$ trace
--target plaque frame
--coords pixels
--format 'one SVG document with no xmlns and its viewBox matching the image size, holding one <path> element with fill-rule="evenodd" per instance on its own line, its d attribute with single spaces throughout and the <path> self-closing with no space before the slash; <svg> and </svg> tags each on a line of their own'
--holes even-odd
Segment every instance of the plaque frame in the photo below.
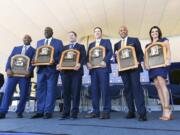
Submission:
<svg viewBox="0 0 180 135">
<path fill-rule="evenodd" d="M 98 64 L 100 65 L 93 65 L 91 64 L 92 62 L 92 56 L 91 55 L 92 51 L 93 51 L 98 48 L 102 49 L 102 56 L 104 60 L 106 54 L 106 50 L 105 47 L 104 47 L 101 45 L 97 46 L 96 46 L 90 49 L 89 52 L 89 56 L 88 60 L 89 58 L 89 63 L 92 65 L 92 68 L 96 68 L 103 67 L 105 66 Z"/>
<path fill-rule="evenodd" d="M 117 52 L 117 56 L 116 57 L 118 65 L 118 69 L 121 73 L 121 71 L 131 70 L 129 69 L 134 69 L 138 68 L 138 62 L 136 56 L 135 48 L 130 45 L 126 45 L 126 47 L 124 47 L 120 48 Z M 125 49 L 131 49 L 133 58 L 134 64 L 133 66 L 125 67 L 127 68 L 122 68 L 122 67 L 121 64 L 122 66 L 121 61 L 120 56 L 119 56 L 121 51 Z"/>
<path fill-rule="evenodd" d="M 67 49 L 69 50 L 64 50 L 61 55 L 61 58 L 58 65 L 56 66 L 58 67 L 57 70 L 74 70 L 76 65 L 77 65 L 79 62 L 80 56 L 80 52 L 78 50 L 74 49 Z M 65 55 L 66 54 L 68 53 L 66 52 L 72 52 L 76 53 L 77 57 L 76 55 L 76 61 L 75 59 L 76 64 L 75 66 L 70 67 L 66 66 L 68 67 L 62 66 Z"/>
<path fill-rule="evenodd" d="M 50 45 L 44 45 L 42 46 L 38 48 L 37 48 L 35 56 L 35 60 L 34 61 L 33 66 L 39 66 L 48 65 L 52 65 L 53 63 L 54 49 L 55 48 Z M 48 62 L 41 62 L 43 63 L 39 62 L 38 61 L 38 57 L 39 53 L 42 48 L 50 48 L 52 51 L 50 55 L 50 61 Z"/>
<path fill-rule="evenodd" d="M 149 69 L 151 69 L 161 67 L 166 67 L 167 65 L 167 58 L 166 60 L 167 54 L 166 47 L 166 43 L 161 42 L 158 42 L 150 44 L 146 49 L 145 47 L 145 60 L 144 58 L 145 65 L 148 65 Z M 154 46 L 155 46 L 158 45 L 162 47 L 163 49 L 162 50 L 164 63 L 162 64 L 157 65 L 149 66 L 149 58 L 148 53 L 147 53 L 150 48 Z"/>
<path fill-rule="evenodd" d="M 10 61 L 11 69 L 12 73 L 13 73 L 12 76 L 15 77 L 25 77 L 25 74 L 23 73 L 17 73 L 13 72 L 12 66 L 13 68 L 13 65 L 14 61 L 12 61 L 18 57 L 22 57 L 26 59 L 27 59 L 27 63 L 25 69 L 27 73 L 29 68 L 30 62 L 30 58 L 28 56 L 20 54 L 18 54 L 13 56 L 12 56 Z"/>
</svg>

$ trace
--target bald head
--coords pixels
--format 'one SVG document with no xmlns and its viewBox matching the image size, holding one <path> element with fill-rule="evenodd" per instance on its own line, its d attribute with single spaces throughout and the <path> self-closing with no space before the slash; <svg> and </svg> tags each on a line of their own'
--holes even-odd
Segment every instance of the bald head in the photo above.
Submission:
<svg viewBox="0 0 180 135">
<path fill-rule="evenodd" d="M 30 44 L 32 40 L 31 36 L 27 34 L 23 37 L 23 41 L 24 45 L 30 45 Z"/>
<path fill-rule="evenodd" d="M 119 33 L 120 37 L 124 39 L 125 38 L 126 38 L 128 34 L 128 30 L 126 26 L 121 26 L 119 29 Z"/>
<path fill-rule="evenodd" d="M 44 31 L 44 34 L 47 39 L 52 37 L 53 33 L 53 29 L 50 27 L 46 27 Z"/>
</svg>

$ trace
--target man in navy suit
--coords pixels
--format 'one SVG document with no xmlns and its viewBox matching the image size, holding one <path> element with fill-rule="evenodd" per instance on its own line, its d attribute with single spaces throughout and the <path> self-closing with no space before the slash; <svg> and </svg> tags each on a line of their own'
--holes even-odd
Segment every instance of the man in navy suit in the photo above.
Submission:
<svg viewBox="0 0 180 135">
<path fill-rule="evenodd" d="M 122 47 L 125 47 L 126 45 L 130 45 L 134 47 L 135 48 L 136 56 L 138 63 L 138 68 L 125 71 L 119 72 L 119 74 L 122 78 L 124 85 L 124 89 L 125 87 L 124 93 L 129 111 L 126 117 L 126 118 L 130 119 L 131 118 L 135 118 L 135 106 L 136 104 L 137 111 L 139 115 L 138 121 L 145 121 L 147 120 L 146 115 L 146 111 L 144 99 L 144 96 L 140 81 L 140 72 L 142 72 L 141 61 L 142 63 L 144 55 L 143 53 L 140 42 L 139 42 L 138 38 L 136 38 L 128 37 L 128 30 L 126 26 L 122 26 L 121 28 L 120 26 L 119 34 L 122 39 L 114 45 L 114 51 L 116 56 L 116 52 Z M 134 106 L 134 102 L 135 100 L 135 105 Z"/>
<path fill-rule="evenodd" d="M 53 29 L 49 27 L 46 27 L 44 32 L 45 38 L 46 39 L 39 40 L 37 43 L 37 48 L 38 48 L 44 45 L 49 45 L 53 47 L 54 47 L 54 51 L 53 64 L 48 66 L 38 66 L 37 73 L 37 89 L 36 93 L 37 101 L 37 113 L 31 117 L 34 118 L 39 118 L 43 117 L 46 119 L 52 118 L 52 114 L 54 110 L 55 104 L 55 100 L 56 100 L 55 96 L 57 88 L 57 84 L 59 72 L 56 70 L 56 66 L 59 62 L 60 54 L 63 48 L 63 44 L 61 40 L 56 39 L 52 37 L 53 35 Z"/>
<path fill-rule="evenodd" d="M 108 119 L 110 118 L 111 102 L 110 94 L 109 81 L 109 73 L 111 73 L 111 69 L 110 60 L 112 56 L 112 48 L 111 43 L 109 39 L 102 39 L 102 30 L 100 27 L 96 27 L 95 29 L 94 27 L 94 34 L 96 39 L 97 40 L 91 43 L 90 44 L 88 48 L 87 64 L 89 71 L 90 69 L 91 81 L 91 86 L 92 98 L 93 112 L 84 116 L 87 118 L 95 118 L 100 116 L 100 119 Z M 103 67 L 96 68 L 92 68 L 92 66 L 89 62 L 88 60 L 89 58 L 89 52 L 91 48 L 95 47 L 96 46 L 101 46 L 105 48 L 105 55 L 104 60 L 100 63 L 102 66 Z M 100 115 L 99 102 L 100 98 L 102 95 L 103 111 Z"/>
<path fill-rule="evenodd" d="M 35 54 L 35 50 L 30 44 L 32 40 L 30 36 L 29 35 L 25 35 L 23 39 L 24 45 L 19 46 L 15 47 L 14 48 L 11 54 L 8 59 L 6 66 L 6 72 L 8 77 L 7 79 L 7 83 L 1 105 L 0 110 L 0 119 L 2 119 L 6 117 L 6 112 L 7 114 L 8 110 L 13 94 L 16 89 L 16 85 L 19 84 L 20 92 L 20 100 L 16 111 L 17 115 L 17 118 L 21 118 L 23 117 L 23 113 L 25 108 L 26 102 L 28 96 L 30 83 L 30 80 L 33 74 L 33 70 L 34 68 L 31 63 L 31 61 L 33 58 Z M 26 77 L 14 77 L 12 76 L 13 74 L 11 70 L 11 63 L 10 65 L 11 59 L 12 57 L 18 54 L 22 54 L 28 56 L 30 59 L 30 64 L 29 69 L 25 76 Z"/>
<path fill-rule="evenodd" d="M 80 92 L 82 84 L 83 69 L 83 65 L 85 64 L 86 57 L 86 53 L 84 45 L 77 43 L 77 35 L 74 31 L 70 31 L 68 34 L 70 44 L 64 46 L 63 51 L 70 49 L 74 49 L 79 51 L 80 53 L 79 61 L 74 70 L 62 70 L 61 72 L 61 76 L 63 89 L 64 107 L 63 113 L 61 117 L 62 119 L 66 119 L 70 117 L 70 110 L 71 112 L 71 118 L 76 119 L 79 111 L 80 96 Z M 71 107 L 71 98 L 72 100 L 72 110 Z"/>
</svg>

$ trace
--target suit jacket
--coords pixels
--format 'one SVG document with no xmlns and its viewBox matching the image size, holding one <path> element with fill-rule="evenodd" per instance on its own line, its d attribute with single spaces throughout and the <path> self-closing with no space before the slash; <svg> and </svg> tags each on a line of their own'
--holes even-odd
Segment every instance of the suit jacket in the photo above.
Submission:
<svg viewBox="0 0 180 135">
<path fill-rule="evenodd" d="M 81 65 L 80 69 L 78 71 L 72 70 L 66 71 L 68 70 L 63 70 L 62 69 L 61 74 L 70 73 L 78 74 L 83 75 L 84 74 L 83 67 L 84 63 L 85 65 L 86 57 L 86 51 L 84 45 L 77 43 L 76 43 L 72 49 L 78 50 L 80 53 L 80 57 L 79 62 Z M 67 45 L 63 47 L 63 51 L 68 50 L 70 45 Z"/>
<path fill-rule="evenodd" d="M 106 67 L 102 68 L 99 68 L 99 70 L 105 71 L 109 73 L 113 72 L 112 71 L 111 67 L 111 63 L 110 59 L 111 59 L 113 53 L 112 48 L 112 47 L 111 43 L 109 39 L 101 39 L 100 44 L 101 46 L 105 47 L 105 50 L 106 54 L 104 60 L 106 64 Z M 90 43 L 88 48 L 87 61 L 88 63 L 89 61 L 89 52 L 91 48 L 95 47 L 95 43 L 97 42 L 93 41 L 95 42 Z M 90 72 L 90 74 L 95 70 L 93 69 L 91 69 Z"/>
<path fill-rule="evenodd" d="M 63 45 L 62 41 L 58 39 L 52 38 L 50 45 L 53 47 L 54 47 L 54 54 L 53 58 L 55 63 L 53 65 L 47 66 L 38 66 L 37 71 L 37 73 L 41 73 L 44 72 L 49 73 L 53 73 L 58 72 L 56 69 L 56 65 L 58 64 L 60 59 L 60 55 L 63 49 Z M 44 45 L 45 39 L 42 39 L 37 42 L 37 47 L 35 48 L 38 48 Z"/>
<path fill-rule="evenodd" d="M 9 68 L 11 71 L 11 66 L 10 62 L 11 64 L 11 59 L 14 55 L 21 54 L 23 47 L 23 45 L 19 46 L 14 47 L 14 48 L 11 53 L 8 59 L 6 66 L 6 72 Z M 34 68 L 31 63 L 32 60 L 35 54 L 35 50 L 31 45 L 26 52 L 25 55 L 29 57 L 30 59 L 29 69 L 28 69 L 31 74 L 32 76 L 33 74 L 33 72 Z"/>
<path fill-rule="evenodd" d="M 135 48 L 136 56 L 137 60 L 139 63 L 139 65 L 137 69 L 132 69 L 135 70 L 139 70 L 141 73 L 143 70 L 140 63 L 144 60 L 144 56 L 141 46 L 140 42 L 138 38 L 128 37 L 127 41 L 127 45 L 129 45 Z M 121 47 L 121 41 L 117 42 L 114 46 L 114 53 L 120 49 Z M 121 72 L 118 73 L 121 74 Z M 124 72 L 126 72 L 125 70 Z"/>
<path fill-rule="evenodd" d="M 4 82 L 4 76 L 1 72 L 0 74 L 0 88 L 3 86 Z"/>
</svg>

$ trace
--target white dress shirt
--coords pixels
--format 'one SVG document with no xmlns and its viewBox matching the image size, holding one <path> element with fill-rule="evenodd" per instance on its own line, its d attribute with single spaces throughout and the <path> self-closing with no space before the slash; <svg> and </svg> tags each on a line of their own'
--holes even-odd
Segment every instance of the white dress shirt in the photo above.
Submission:
<svg viewBox="0 0 180 135">
<path fill-rule="evenodd" d="M 30 45 L 23 45 L 23 47 L 21 53 L 22 54 L 26 55 L 25 54 L 28 49 L 29 49 Z"/>
<path fill-rule="evenodd" d="M 69 44 L 69 49 L 73 49 L 77 42 L 74 42 L 72 43 Z"/>
<path fill-rule="evenodd" d="M 50 45 L 52 38 L 52 37 L 48 39 L 46 39 L 45 38 L 44 44 L 46 45 Z M 47 40 L 48 40 L 48 44 L 46 44 Z"/>
<path fill-rule="evenodd" d="M 121 39 L 121 47 L 125 47 L 127 45 L 127 41 L 128 37 L 127 35 L 124 39 Z"/>
<path fill-rule="evenodd" d="M 96 46 L 100 45 L 101 39 L 96 39 L 95 46 Z"/>
</svg>

